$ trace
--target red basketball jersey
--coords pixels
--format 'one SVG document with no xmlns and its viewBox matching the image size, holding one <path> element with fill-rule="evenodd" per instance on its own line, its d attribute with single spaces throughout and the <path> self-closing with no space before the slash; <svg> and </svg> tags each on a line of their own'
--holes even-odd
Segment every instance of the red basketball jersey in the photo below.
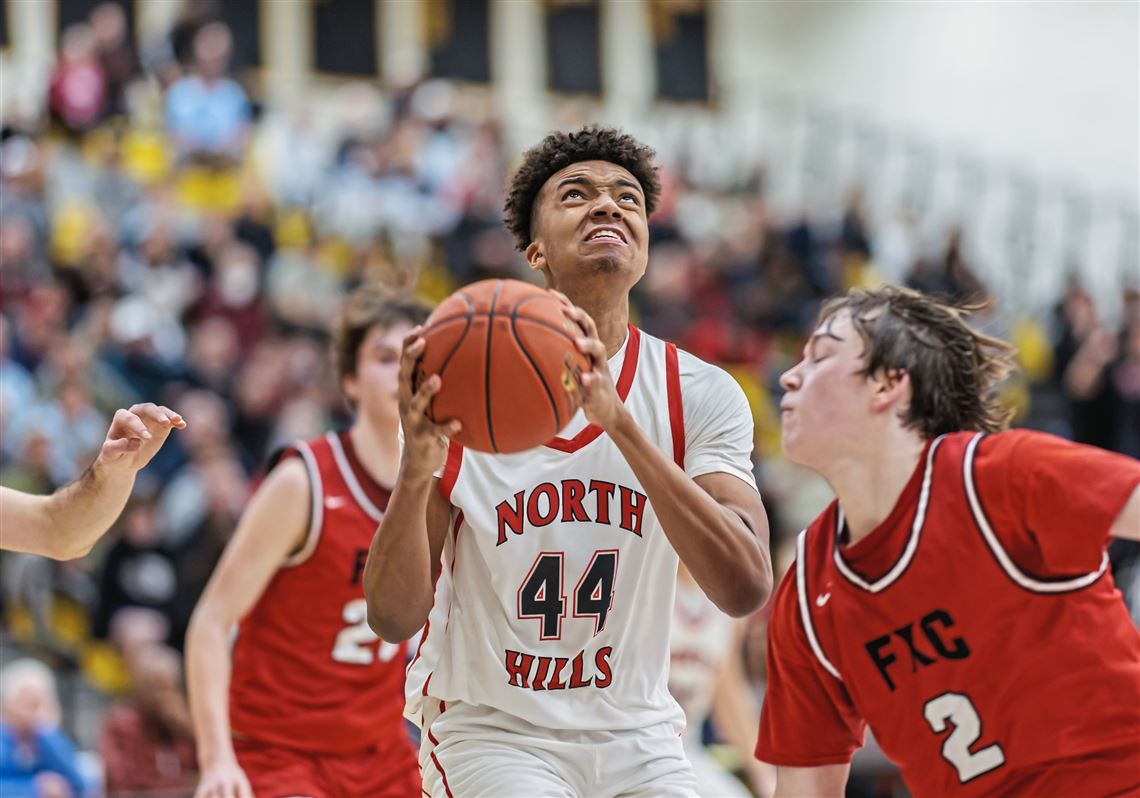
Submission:
<svg viewBox="0 0 1140 798">
<path fill-rule="evenodd" d="M 256 740 L 314 752 L 347 753 L 378 747 L 398 752 L 384 762 L 417 766 L 402 718 L 406 644 L 394 645 L 379 640 L 366 623 L 366 601 L 361 582 L 368 549 L 388 500 L 388 493 L 372 482 L 356 460 L 347 433 L 296 443 L 289 451 L 301 457 L 308 471 L 313 498 L 309 531 L 304 547 L 278 571 L 253 609 L 241 620 L 234 646 L 230 704 L 231 725 L 234 732 Z"/>
<path fill-rule="evenodd" d="M 777 590 L 769 633 L 769 679 L 756 754 L 763 761 L 796 768 L 845 763 L 862 743 L 867 724 L 915 795 L 1118 795 L 1140 790 L 1140 638 L 1113 583 L 1105 552 L 1108 529 L 1140 479 L 1140 464 L 1133 460 L 1038 433 L 1016 431 L 990 436 L 958 432 L 932 441 L 889 517 L 865 539 L 846 547 L 842 509 L 835 502 L 798 537 L 796 562 Z"/>
</svg>

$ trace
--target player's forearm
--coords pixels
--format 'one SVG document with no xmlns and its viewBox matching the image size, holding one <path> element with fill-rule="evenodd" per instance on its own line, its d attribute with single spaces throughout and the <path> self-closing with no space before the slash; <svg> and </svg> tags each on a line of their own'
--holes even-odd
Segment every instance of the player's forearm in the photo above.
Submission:
<svg viewBox="0 0 1140 798">
<path fill-rule="evenodd" d="M 197 745 L 197 754 L 203 768 L 209 767 L 217 762 L 235 759 L 228 712 L 232 665 L 228 630 L 221 621 L 210 613 L 208 608 L 200 605 L 191 620 L 186 637 L 186 671 L 190 713 Z"/>
<path fill-rule="evenodd" d="M 135 472 L 119 468 L 111 468 L 97 461 L 78 480 L 62 488 L 47 499 L 45 510 L 49 526 L 48 540 L 53 541 L 53 558 L 68 559 L 84 556 L 120 515 L 131 493 L 135 480 Z"/>
<path fill-rule="evenodd" d="M 401 473 L 391 496 L 383 519 L 372 540 L 364 574 L 364 589 L 367 602 L 369 627 L 385 641 L 395 643 L 408 639 L 422 626 L 430 611 L 433 599 L 430 546 L 426 520 L 429 496 L 433 481 L 432 475 Z"/>
<path fill-rule="evenodd" d="M 646 437 L 628 413 L 623 413 L 620 422 L 607 432 L 623 454 L 640 482 L 668 539 L 705 594 L 726 614 L 739 617 L 754 611 L 767 599 L 772 587 L 771 569 L 766 552 L 758 542 L 756 530 L 750 529 L 740 514 L 720 504 L 702 488 Z"/>
</svg>

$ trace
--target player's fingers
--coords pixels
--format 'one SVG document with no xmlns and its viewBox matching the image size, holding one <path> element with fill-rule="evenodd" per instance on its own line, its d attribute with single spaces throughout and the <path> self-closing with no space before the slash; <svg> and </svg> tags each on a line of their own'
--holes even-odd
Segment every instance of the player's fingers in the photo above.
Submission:
<svg viewBox="0 0 1140 798">
<path fill-rule="evenodd" d="M 604 346 L 596 337 L 588 337 L 582 336 L 577 338 L 575 342 L 580 352 L 588 356 L 592 362 L 593 367 L 597 369 L 606 365 L 606 354 Z"/>
<path fill-rule="evenodd" d="M 153 437 L 140 417 L 131 411 L 121 409 L 116 411 L 108 434 L 108 439 L 117 439 L 134 436 L 144 439 Z"/>
<path fill-rule="evenodd" d="M 433 426 L 436 435 L 448 438 L 453 438 L 461 432 L 462 428 L 461 422 L 457 419 L 451 419 L 447 421 Z"/>
<path fill-rule="evenodd" d="M 102 447 L 102 453 L 106 455 L 119 455 L 137 450 L 141 448 L 142 443 L 140 439 L 136 437 L 124 437 L 106 441 Z"/>
<path fill-rule="evenodd" d="M 438 392 L 442 384 L 441 378 L 437 375 L 433 374 L 425 380 L 412 397 L 408 405 L 410 411 L 414 414 L 421 414 L 425 412 L 427 407 L 431 400 Z"/>
<path fill-rule="evenodd" d="M 185 422 L 179 413 L 165 406 L 159 406 L 159 412 L 164 415 L 167 423 L 172 427 L 181 429 L 185 427 Z"/>
<path fill-rule="evenodd" d="M 422 354 L 426 345 L 426 340 L 414 335 L 410 334 L 405 337 L 401 353 L 399 372 L 399 380 L 410 388 L 412 375 L 418 360 Z"/>
</svg>

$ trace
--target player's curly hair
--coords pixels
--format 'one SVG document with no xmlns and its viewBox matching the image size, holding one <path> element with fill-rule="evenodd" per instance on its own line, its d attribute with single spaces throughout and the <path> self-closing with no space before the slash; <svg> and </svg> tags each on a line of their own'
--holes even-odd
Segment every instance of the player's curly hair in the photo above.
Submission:
<svg viewBox="0 0 1140 798">
<path fill-rule="evenodd" d="M 573 132 L 554 132 L 523 154 L 522 163 L 512 177 L 504 210 L 504 219 L 507 229 L 513 234 L 518 251 L 524 251 L 532 240 L 534 202 L 541 188 L 552 175 L 571 164 L 593 160 L 608 161 L 624 168 L 635 177 L 644 192 L 647 216 L 653 214 L 660 196 L 661 186 L 658 170 L 653 161 L 656 154 L 654 150 L 615 128 L 588 126 Z"/>
<path fill-rule="evenodd" d="M 370 330 L 377 326 L 387 328 L 401 322 L 417 325 L 422 324 L 428 317 L 430 310 L 427 305 L 414 298 L 398 295 L 376 282 L 361 284 L 345 301 L 333 325 L 330 346 L 337 377 L 341 378 L 356 373 L 359 350 Z"/>
<path fill-rule="evenodd" d="M 854 289 L 824 305 L 820 315 L 820 323 L 842 310 L 849 312 L 853 325 L 864 341 L 865 376 L 902 369 L 909 375 L 912 388 L 912 401 L 903 414 L 903 423 L 929 437 L 962 430 L 996 432 L 1006 428 L 1014 412 L 997 401 L 997 388 L 1012 370 L 1015 348 L 1007 342 L 975 331 L 964 321 L 967 315 L 983 308 L 986 304 L 956 307 L 907 288 L 887 286 L 873 290 Z"/>
</svg>

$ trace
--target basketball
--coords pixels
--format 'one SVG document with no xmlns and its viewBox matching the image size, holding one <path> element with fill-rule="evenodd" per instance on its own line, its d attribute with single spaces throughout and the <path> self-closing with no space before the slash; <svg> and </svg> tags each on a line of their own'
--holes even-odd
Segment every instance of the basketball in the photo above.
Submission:
<svg viewBox="0 0 1140 798">
<path fill-rule="evenodd" d="M 513 453 L 536 447 L 551 439 L 566 425 L 580 405 L 580 375 L 591 367 L 587 358 L 577 350 L 558 299 L 548 291 L 518 280 L 484 280 L 460 289 L 441 303 L 429 317 L 422 335 L 426 344 L 415 374 L 415 387 L 433 374 L 441 375 L 442 387 L 429 404 L 428 416 L 437 423 L 457 418 L 463 425 L 455 440 L 463 446 L 482 452 Z"/>
</svg>

